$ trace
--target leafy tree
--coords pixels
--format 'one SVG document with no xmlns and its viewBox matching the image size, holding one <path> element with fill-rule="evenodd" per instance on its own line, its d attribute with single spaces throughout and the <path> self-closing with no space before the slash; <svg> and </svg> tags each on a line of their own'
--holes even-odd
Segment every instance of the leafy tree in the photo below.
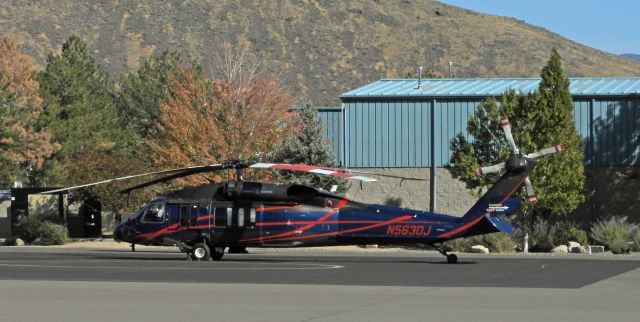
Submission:
<svg viewBox="0 0 640 322">
<path fill-rule="evenodd" d="M 62 145 L 62 149 L 54 155 L 53 160 L 47 164 L 44 175 L 48 184 L 70 184 L 79 182 L 68 175 L 69 168 L 74 166 L 67 162 L 69 158 L 84 154 L 89 149 L 106 150 L 113 149 L 119 141 L 118 137 L 123 134 L 117 125 L 117 120 L 113 100 L 112 89 L 106 73 L 98 66 L 88 52 L 87 47 L 77 36 L 72 36 L 63 45 L 61 55 L 48 54 L 46 69 L 37 75 L 43 100 L 43 112 L 40 119 L 41 125 L 53 134 L 54 140 Z"/>
<path fill-rule="evenodd" d="M 0 186 L 7 187 L 16 180 L 20 180 L 26 183 L 30 181 L 31 171 L 41 169 L 46 158 L 57 150 L 59 146 L 50 142 L 51 137 L 49 133 L 38 130 L 35 125 L 37 113 L 29 106 L 21 104 L 14 94 L 8 92 L 8 86 L 0 84 Z"/>
<path fill-rule="evenodd" d="M 30 107 L 36 112 L 41 106 L 42 101 L 38 92 L 39 86 L 38 82 L 32 77 L 36 71 L 36 65 L 30 57 L 21 53 L 16 42 L 12 37 L 6 36 L 0 37 L 0 73 L 4 82 L 6 83 L 8 92 L 15 94 L 16 102 Z"/>
<path fill-rule="evenodd" d="M 142 139 L 157 134 L 157 125 L 161 120 L 160 102 L 166 99 L 170 83 L 170 78 L 178 75 L 178 65 L 181 61 L 180 56 L 176 53 L 164 52 L 160 55 L 150 57 L 144 65 L 135 72 L 127 75 L 120 81 L 119 91 L 117 96 L 116 105 L 123 127 L 130 130 Z"/>
<path fill-rule="evenodd" d="M 538 159 L 539 163 L 530 176 L 539 201 L 534 210 L 536 215 L 547 217 L 554 215 L 566 215 L 584 201 L 584 180 L 583 145 L 572 118 L 573 106 L 568 88 L 569 82 L 563 71 L 558 53 L 554 50 L 549 61 L 542 71 L 542 80 L 537 91 L 528 95 L 518 94 L 511 90 L 504 93 L 499 106 L 494 99 L 489 99 L 479 105 L 473 117 L 469 119 L 467 130 L 473 141 L 468 140 L 464 135 L 458 134 L 451 142 L 452 155 L 450 171 L 454 177 L 460 179 L 477 194 L 494 182 L 499 174 L 482 177 L 475 176 L 474 170 L 481 165 L 489 165 L 504 161 L 510 152 L 499 123 L 499 116 L 509 116 L 515 141 L 521 151 L 529 153 L 558 144 L 565 144 L 567 149 L 563 153 Z M 531 207 L 526 202 L 519 212 L 524 213 Z M 518 195 L 526 201 L 523 190 Z"/>
<path fill-rule="evenodd" d="M 218 63 L 222 75 L 220 79 L 208 80 L 200 69 L 193 67 L 179 67 L 178 77 L 172 77 L 170 96 L 161 103 L 162 121 L 158 125 L 158 136 L 151 139 L 150 144 L 156 164 L 162 168 L 181 167 L 189 165 L 218 163 L 228 159 L 257 159 L 269 157 L 277 144 L 292 128 L 292 116 L 287 112 L 292 103 L 291 96 L 281 87 L 281 82 L 276 76 L 262 76 L 257 73 L 257 65 L 249 66 L 244 59 L 245 51 L 234 51 L 226 45 L 224 56 Z M 195 176 L 186 178 L 181 182 L 191 184 L 203 182 L 203 178 Z"/>
<path fill-rule="evenodd" d="M 329 167 L 336 167 L 338 166 L 333 155 L 329 149 L 327 144 L 322 140 L 324 130 L 323 125 L 316 113 L 316 109 L 308 105 L 299 111 L 298 115 L 300 127 L 289 135 L 278 149 L 273 158 L 273 162 L 299 164 L 305 164 Z M 308 183 L 314 186 L 327 189 L 334 185 L 338 185 L 338 192 L 345 192 L 349 187 L 346 180 L 333 177 L 320 176 L 311 174 L 306 174 L 302 175 L 297 173 L 292 177 L 294 182 L 301 182 Z"/>
<path fill-rule="evenodd" d="M 40 109 L 41 100 L 38 94 L 38 83 L 32 78 L 35 68 L 34 61 L 19 51 L 17 44 L 11 37 L 3 36 L 0 40 L 0 186 L 8 187 L 15 180 L 30 182 L 32 171 L 41 169 L 46 158 L 60 148 L 58 145 L 51 143 L 51 135 L 35 126 Z"/>
</svg>

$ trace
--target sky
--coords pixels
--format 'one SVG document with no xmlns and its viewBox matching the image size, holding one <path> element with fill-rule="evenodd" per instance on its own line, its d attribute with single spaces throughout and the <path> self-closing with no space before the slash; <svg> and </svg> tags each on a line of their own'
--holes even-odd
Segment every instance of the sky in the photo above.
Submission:
<svg viewBox="0 0 640 322">
<path fill-rule="evenodd" d="M 640 54 L 640 1 L 636 0 L 498 0 L 438 0 L 441 2 L 483 13 L 511 17 L 524 21 L 529 24 L 539 26 L 584 45 L 615 54 L 631 53 Z"/>
</svg>

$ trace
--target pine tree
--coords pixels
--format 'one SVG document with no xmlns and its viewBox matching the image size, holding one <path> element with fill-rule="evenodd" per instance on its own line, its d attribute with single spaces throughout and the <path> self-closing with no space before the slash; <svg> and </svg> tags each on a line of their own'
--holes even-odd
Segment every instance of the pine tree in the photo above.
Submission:
<svg viewBox="0 0 640 322">
<path fill-rule="evenodd" d="M 123 134 L 117 124 L 117 118 L 113 102 L 112 87 L 106 74 L 95 62 L 89 53 L 86 46 L 78 36 L 72 36 L 63 45 L 61 55 L 49 54 L 46 69 L 38 73 L 36 77 L 40 84 L 40 92 L 43 99 L 43 112 L 40 119 L 41 126 L 52 133 L 54 140 L 62 145 L 62 149 L 48 162 L 45 172 L 46 179 L 44 184 L 68 184 L 73 183 L 73 179 L 68 176 L 67 170 L 74 165 L 67 163 L 69 158 L 74 157 L 90 149 L 110 150 L 119 142 L 118 137 Z"/>
<path fill-rule="evenodd" d="M 323 142 L 323 134 L 324 130 L 323 125 L 317 116 L 315 108 L 307 105 L 299 111 L 298 116 L 300 126 L 298 130 L 287 137 L 283 143 L 275 153 L 273 160 L 279 163 L 303 164 L 330 167 L 336 167 L 338 166 L 326 142 Z M 301 174 L 297 173 L 290 176 L 292 182 L 306 183 L 318 187 L 329 190 L 333 184 L 338 186 L 338 192 L 345 192 L 349 187 L 346 180 L 333 177 L 322 176 L 310 174 Z"/>
<path fill-rule="evenodd" d="M 118 93 L 116 103 L 117 110 L 123 127 L 130 130 L 143 140 L 150 136 L 157 134 L 157 125 L 162 119 L 161 115 L 160 102 L 166 99 L 168 94 L 171 78 L 178 77 L 178 66 L 181 62 L 180 56 L 176 53 L 164 52 L 162 54 L 150 57 L 144 65 L 135 72 L 127 75 L 121 79 Z"/>
<path fill-rule="evenodd" d="M 539 201 L 534 208 L 535 214 L 547 217 L 554 215 L 566 215 L 576 208 L 578 204 L 584 201 L 584 178 L 583 145 L 572 118 L 573 106 L 569 90 L 569 82 L 563 71 L 559 54 L 554 50 L 549 61 L 542 71 L 542 80 L 537 91 L 527 95 L 517 94 L 511 89 L 502 95 L 500 105 L 492 98 L 479 105 L 473 117 L 469 119 L 467 130 L 470 136 L 475 139 L 471 142 L 460 133 L 451 143 L 452 154 L 450 171 L 454 177 L 461 180 L 478 194 L 496 180 L 499 174 L 482 177 L 478 177 L 474 172 L 476 168 L 501 162 L 507 158 L 510 152 L 499 124 L 498 116 L 509 116 L 515 141 L 521 151 L 529 153 L 558 144 L 566 144 L 566 149 L 563 153 L 538 159 L 539 163 L 530 176 Z M 531 206 L 524 202 L 519 213 L 526 213 Z M 522 190 L 519 195 L 523 201 L 526 199 Z"/>
<path fill-rule="evenodd" d="M 546 216 L 554 214 L 567 214 L 573 210 L 585 200 L 584 184 L 585 180 L 584 171 L 584 146 L 573 119 L 573 105 L 569 87 L 569 82 L 562 67 L 560 56 L 554 48 L 550 59 L 542 71 L 542 80 L 537 91 L 533 96 L 529 108 L 536 112 L 530 120 L 535 126 L 528 130 L 532 137 L 533 148 L 538 149 L 558 143 L 565 144 L 567 148 L 563 153 L 554 157 L 546 158 L 534 169 L 533 176 L 538 179 L 533 184 L 543 185 L 548 192 L 536 210 L 540 214 Z"/>
</svg>

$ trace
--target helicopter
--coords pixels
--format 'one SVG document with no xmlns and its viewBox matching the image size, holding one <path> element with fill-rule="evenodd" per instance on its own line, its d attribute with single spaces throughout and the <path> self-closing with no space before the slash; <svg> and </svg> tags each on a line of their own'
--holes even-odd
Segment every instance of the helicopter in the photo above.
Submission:
<svg viewBox="0 0 640 322">
<path fill-rule="evenodd" d="M 446 251 L 441 244 L 448 240 L 498 232 L 511 233 L 512 229 L 506 217 L 516 211 L 521 201 L 512 195 L 524 184 L 529 201 L 535 202 L 536 198 L 528 176 L 537 164 L 537 158 L 565 150 L 563 145 L 557 145 L 529 154 L 519 152 L 512 135 L 508 118 L 502 116 L 500 123 L 512 153 L 505 162 L 477 169 L 477 175 L 505 172 L 462 217 L 453 216 L 420 210 L 401 208 L 378 204 L 368 204 L 348 199 L 344 196 L 308 185 L 244 181 L 243 169 L 273 169 L 306 172 L 368 182 L 377 181 L 366 172 L 344 169 L 292 164 L 266 163 L 234 160 L 216 164 L 167 170 L 112 179 L 43 193 L 53 193 L 154 174 L 166 175 L 125 189 L 120 193 L 125 193 L 178 178 L 213 171 L 232 169 L 236 171 L 236 180 L 223 183 L 211 183 L 169 192 L 147 203 L 134 215 L 114 228 L 113 240 L 130 243 L 135 251 L 135 245 L 154 245 L 177 246 L 191 260 L 201 261 L 210 260 L 217 261 L 223 258 L 224 253 L 245 253 L 247 247 L 304 247 L 371 244 L 386 245 L 433 245 L 451 264 L 458 263 L 457 255 Z"/>
</svg>

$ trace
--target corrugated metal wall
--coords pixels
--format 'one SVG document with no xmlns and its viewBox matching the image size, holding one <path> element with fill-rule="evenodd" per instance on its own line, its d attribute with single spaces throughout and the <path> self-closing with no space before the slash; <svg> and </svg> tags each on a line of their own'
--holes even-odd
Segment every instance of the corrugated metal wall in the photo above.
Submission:
<svg viewBox="0 0 640 322">
<path fill-rule="evenodd" d="M 638 141 L 640 133 L 640 99 L 632 100 L 610 99 L 592 99 L 593 149 L 593 162 L 597 165 L 619 165 L 623 166 L 638 165 Z"/>
<path fill-rule="evenodd" d="M 323 123 L 325 128 L 323 139 L 329 145 L 332 152 L 338 162 L 342 159 L 341 153 L 343 148 L 342 143 L 342 135 L 343 127 L 342 107 L 318 107 L 316 110 L 318 116 Z"/>
<path fill-rule="evenodd" d="M 392 102 L 376 101 L 358 102 L 346 104 L 345 124 L 346 158 L 348 167 L 423 167 L 430 165 L 430 142 L 431 138 L 429 132 L 431 122 L 430 117 L 430 102 L 415 100 L 402 100 Z"/>
<path fill-rule="evenodd" d="M 469 117 L 473 114 L 477 105 L 481 102 L 475 99 L 449 99 L 447 100 L 436 100 L 435 108 L 436 118 L 436 125 L 440 125 L 435 130 L 436 139 L 435 142 L 436 157 L 435 162 L 438 167 L 448 164 L 451 156 L 450 145 L 451 140 L 460 132 L 465 133 L 466 138 L 470 140 L 470 136 L 466 132 L 466 128 Z"/>
<path fill-rule="evenodd" d="M 364 100 L 345 100 L 344 104 L 345 114 L 343 119 L 340 108 L 321 108 L 318 112 L 327 125 L 326 139 L 331 142 L 332 150 L 337 159 L 349 167 L 430 167 L 432 163 L 432 151 L 436 167 L 448 164 L 450 156 L 449 142 L 459 132 L 464 132 L 468 119 L 482 99 L 478 98 L 464 98 L 438 99 L 430 98 L 383 99 L 379 98 Z M 585 142 L 585 160 L 587 164 L 610 166 L 629 166 L 638 165 L 638 137 L 640 133 L 640 97 L 574 97 L 574 118 L 578 130 Z M 435 129 L 431 130 L 432 114 L 434 118 Z M 340 123 L 344 120 L 345 124 L 344 129 Z M 342 135 L 346 144 L 342 145 Z"/>
</svg>

